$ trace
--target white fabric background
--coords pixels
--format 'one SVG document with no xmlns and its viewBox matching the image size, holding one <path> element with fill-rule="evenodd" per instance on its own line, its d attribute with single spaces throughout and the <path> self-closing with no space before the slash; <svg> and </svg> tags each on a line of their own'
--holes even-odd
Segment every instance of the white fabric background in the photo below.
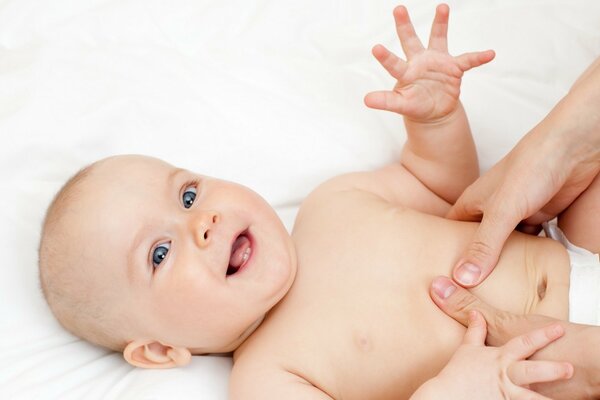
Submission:
<svg viewBox="0 0 600 400">
<path fill-rule="evenodd" d="M 150 371 L 131 368 L 121 357 L 83 342 L 65 332 L 53 318 L 42 297 L 37 278 L 36 252 L 42 218 L 51 198 L 68 177 L 93 160 L 119 153 L 141 153 L 160 157 L 176 165 L 246 184 L 262 194 L 276 209 L 289 229 L 301 199 L 319 182 L 343 172 L 378 167 L 395 159 L 405 138 L 400 116 L 365 108 L 362 98 L 367 91 L 390 88 L 394 82 L 370 55 L 371 46 L 380 42 L 402 55 L 391 15 L 395 2 L 384 0 L 319 1 L 65 0 L 0 0 L 0 316 L 0 399 L 226 399 L 231 359 L 224 357 L 195 357 L 190 367 L 174 370 Z M 468 73 L 463 80 L 462 99 L 470 119 L 483 172 L 502 157 L 566 93 L 571 83 L 600 52 L 600 2 L 593 0 L 451 0 L 449 42 L 451 54 L 491 48 L 497 51 L 496 61 Z M 426 44 L 436 1 L 412 0 L 405 2 L 422 39 Z"/>
</svg>

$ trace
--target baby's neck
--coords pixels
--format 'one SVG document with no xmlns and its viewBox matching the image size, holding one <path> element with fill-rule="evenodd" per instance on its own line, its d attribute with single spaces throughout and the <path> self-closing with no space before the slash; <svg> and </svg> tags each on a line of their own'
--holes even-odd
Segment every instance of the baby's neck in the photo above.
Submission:
<svg viewBox="0 0 600 400">
<path fill-rule="evenodd" d="M 245 342 L 247 338 L 251 336 L 261 324 L 264 320 L 265 318 L 265 314 L 258 319 L 243 332 L 240 336 L 235 347 L 232 351 L 238 348 L 241 344 Z"/>
<path fill-rule="evenodd" d="M 205 349 L 195 348 L 197 349 L 189 349 L 193 355 L 203 355 L 226 356 L 231 356 L 233 352 L 243 344 L 254 332 L 260 325 L 263 321 L 266 315 L 263 315 L 249 326 L 241 335 L 230 344 L 224 348 L 216 351 L 208 351 Z"/>
</svg>

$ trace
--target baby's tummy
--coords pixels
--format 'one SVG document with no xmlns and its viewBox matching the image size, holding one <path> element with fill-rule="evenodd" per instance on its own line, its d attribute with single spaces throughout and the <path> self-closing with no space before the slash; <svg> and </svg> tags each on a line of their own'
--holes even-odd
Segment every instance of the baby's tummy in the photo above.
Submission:
<svg viewBox="0 0 600 400">
<path fill-rule="evenodd" d="M 568 306 L 570 263 L 566 249 L 559 243 L 553 240 L 514 232 L 509 237 L 503 249 L 497 264 L 492 272 L 483 283 L 470 290 L 482 299 L 495 307 L 517 314 L 541 314 L 564 320 L 568 319 Z M 449 228 L 457 231 L 456 239 L 457 248 L 449 250 L 454 252 L 453 262 L 457 261 L 470 239 L 477 229 L 478 224 L 454 223 L 448 220 L 451 224 Z"/>
</svg>

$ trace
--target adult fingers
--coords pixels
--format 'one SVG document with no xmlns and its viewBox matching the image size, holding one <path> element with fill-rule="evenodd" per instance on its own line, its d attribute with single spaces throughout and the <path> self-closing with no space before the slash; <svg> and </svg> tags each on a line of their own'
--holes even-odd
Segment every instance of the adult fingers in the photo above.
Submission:
<svg viewBox="0 0 600 400">
<path fill-rule="evenodd" d="M 469 313 L 472 311 L 477 311 L 483 315 L 486 321 L 494 321 L 497 310 L 485 303 L 465 289 L 457 285 L 450 279 L 444 276 L 438 276 L 432 282 L 430 288 L 430 295 L 435 304 L 448 315 L 460 323 L 465 326 L 469 326 Z"/>
<path fill-rule="evenodd" d="M 483 281 L 491 272 L 495 266 L 499 257 L 501 251 L 506 240 L 520 220 L 518 216 L 502 209 L 496 208 L 485 211 L 482 220 L 469 244 L 459 259 L 453 270 L 453 278 L 460 284 L 465 287 L 474 287 Z M 503 203 L 499 204 L 503 207 Z"/>
<path fill-rule="evenodd" d="M 523 221 L 517 225 L 516 230 L 517 230 L 524 233 L 537 236 L 540 233 L 543 228 L 541 224 L 530 224 L 526 222 L 528 221 Z"/>
<path fill-rule="evenodd" d="M 458 201 L 452 206 L 445 216 L 446 220 L 447 219 L 462 221 L 473 221 L 471 222 L 481 221 L 483 213 L 481 209 L 470 203 L 469 204 L 466 200 L 459 203 Z"/>
<path fill-rule="evenodd" d="M 522 386 L 535 383 L 550 382 L 558 380 L 569 379 L 573 376 L 574 370 L 573 365 L 567 362 L 543 361 L 532 361 L 526 360 L 511 364 L 508 368 L 507 373 L 508 377 L 515 385 Z"/>
<path fill-rule="evenodd" d="M 471 195 L 472 191 L 467 188 L 452 206 L 445 216 L 445 218 L 454 220 L 465 221 L 480 221 L 483 214 L 482 210 L 485 203 L 479 198 Z"/>
<path fill-rule="evenodd" d="M 550 178 L 542 172 L 537 174 L 526 169 L 528 163 L 521 158 L 507 156 L 483 176 L 470 186 L 458 200 L 447 216 L 453 219 L 474 219 L 464 217 L 464 215 L 482 215 L 482 221 L 470 243 L 461 256 L 453 269 L 453 277 L 457 282 L 466 287 L 472 287 L 477 285 L 486 278 L 495 266 L 504 243 L 517 224 L 541 208 L 546 200 L 551 198 L 561 184 L 560 180 Z M 539 224 L 532 221 L 527 220 L 528 224 Z"/>
<path fill-rule="evenodd" d="M 511 339 L 516 336 L 540 327 L 549 325 L 553 320 L 544 318 L 540 321 L 529 321 L 526 317 L 509 313 L 495 308 L 482 301 L 467 290 L 455 284 L 450 278 L 443 276 L 438 276 L 432 282 L 430 286 L 430 296 L 436 305 L 445 313 L 452 318 L 466 327 L 468 326 L 469 312 L 475 310 L 481 313 L 486 320 L 487 330 L 486 344 L 490 345 L 497 346 L 503 345 Z"/>
<path fill-rule="evenodd" d="M 480 177 L 464 191 L 446 215 L 448 219 L 467 221 L 480 221 L 488 202 L 496 197 L 494 193 L 504 180 L 506 161 L 502 160 L 484 175 Z"/>
</svg>

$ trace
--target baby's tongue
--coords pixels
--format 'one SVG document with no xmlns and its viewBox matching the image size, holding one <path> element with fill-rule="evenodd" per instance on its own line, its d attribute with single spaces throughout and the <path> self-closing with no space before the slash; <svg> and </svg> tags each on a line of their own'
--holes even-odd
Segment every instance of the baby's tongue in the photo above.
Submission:
<svg viewBox="0 0 600 400">
<path fill-rule="evenodd" d="M 250 241 L 246 236 L 240 235 L 236 240 L 233 245 L 229 263 L 230 266 L 237 267 L 241 266 L 244 260 L 244 253 L 250 246 Z"/>
</svg>

